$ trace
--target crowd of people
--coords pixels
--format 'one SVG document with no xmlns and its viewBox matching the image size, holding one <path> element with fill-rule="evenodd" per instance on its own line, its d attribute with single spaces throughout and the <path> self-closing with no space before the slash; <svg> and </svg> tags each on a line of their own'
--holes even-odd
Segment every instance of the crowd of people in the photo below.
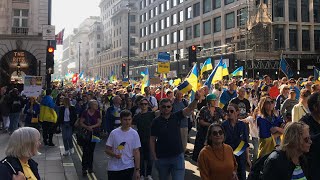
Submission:
<svg viewBox="0 0 320 180">
<path fill-rule="evenodd" d="M 311 75 L 307 80 L 282 78 L 278 80 L 273 80 L 266 74 L 262 80 L 245 79 L 234 79 L 218 81 L 211 87 L 203 86 L 192 96 L 182 93 L 178 88 L 166 83 L 162 85 L 152 85 L 141 89 L 140 85 L 123 87 L 121 83 L 80 83 L 62 86 L 58 84 L 51 89 L 46 89 L 41 97 L 26 97 L 15 88 L 7 92 L 6 87 L 1 87 L 0 96 L 0 112 L 3 131 L 11 134 L 11 138 L 18 131 L 20 116 L 24 116 L 24 126 L 41 131 L 43 144 L 49 146 L 55 146 L 52 140 L 53 134 L 61 129 L 65 152 L 64 157 L 74 153 L 72 135 L 76 134 L 78 144 L 83 148 L 82 169 L 82 175 L 93 172 L 93 158 L 96 143 L 106 138 L 106 154 L 109 158 L 108 163 L 108 179 L 153 179 L 152 175 L 153 165 L 157 169 L 160 180 L 168 180 L 170 176 L 174 180 L 185 180 L 185 157 L 191 155 L 191 159 L 197 163 L 200 173 L 201 179 L 208 180 L 247 180 L 246 171 L 250 172 L 249 179 L 279 179 L 283 180 L 300 179 L 316 180 L 320 179 L 320 107 L 320 86 Z M 193 149 L 188 149 L 187 144 L 190 140 L 189 134 L 193 127 L 197 131 Z M 21 156 L 7 152 L 7 159 L 12 157 L 17 158 L 21 161 Z M 37 153 L 32 153 L 27 160 Z"/>
</svg>

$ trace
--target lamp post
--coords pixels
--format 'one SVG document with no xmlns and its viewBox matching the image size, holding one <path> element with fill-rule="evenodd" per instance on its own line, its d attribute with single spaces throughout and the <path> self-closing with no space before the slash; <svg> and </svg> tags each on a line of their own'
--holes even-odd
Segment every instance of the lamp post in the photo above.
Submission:
<svg viewBox="0 0 320 180">
<path fill-rule="evenodd" d="M 127 48 L 128 48 L 127 53 L 127 67 L 128 75 L 128 79 L 130 79 L 129 67 L 130 65 L 130 1 L 128 1 L 128 6 L 127 4 L 128 12 L 128 23 L 127 21 L 128 25 L 128 37 L 127 35 L 128 40 L 127 45 L 128 43 Z"/>
<path fill-rule="evenodd" d="M 79 68 L 78 72 L 80 75 L 80 63 L 81 65 L 80 59 L 81 52 L 80 54 L 80 52 L 81 48 L 80 50 L 81 44 L 83 42 L 79 41 L 78 44 L 78 52 L 79 50 L 78 59 L 79 67 L 77 68 Z"/>
</svg>

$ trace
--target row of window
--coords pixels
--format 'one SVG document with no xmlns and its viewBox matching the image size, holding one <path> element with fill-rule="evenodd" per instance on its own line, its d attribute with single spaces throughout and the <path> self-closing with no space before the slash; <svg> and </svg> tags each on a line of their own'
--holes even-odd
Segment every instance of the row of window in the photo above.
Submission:
<svg viewBox="0 0 320 180">
<path fill-rule="evenodd" d="M 140 37 L 148 36 L 148 35 L 170 27 L 170 21 L 169 17 L 166 17 L 166 18 L 159 21 L 160 22 L 155 22 L 147 26 L 140 29 Z M 203 22 L 203 31 L 202 35 L 208 35 L 212 33 L 219 32 L 221 31 L 221 16 Z M 192 38 L 195 38 L 200 37 L 200 24 L 197 24 L 192 27 L 186 27 L 186 40 L 188 40 Z M 230 12 L 232 13 L 225 14 L 225 30 L 230 29 L 235 27 L 235 12 Z M 246 22 L 246 18 L 243 18 L 243 13 L 247 11 L 242 11 L 241 9 L 237 11 L 238 15 L 237 16 L 237 25 L 240 26 L 245 24 Z M 180 17 L 176 19 L 176 14 L 171 15 L 171 26 L 175 25 L 176 23 L 181 21 Z"/>
</svg>

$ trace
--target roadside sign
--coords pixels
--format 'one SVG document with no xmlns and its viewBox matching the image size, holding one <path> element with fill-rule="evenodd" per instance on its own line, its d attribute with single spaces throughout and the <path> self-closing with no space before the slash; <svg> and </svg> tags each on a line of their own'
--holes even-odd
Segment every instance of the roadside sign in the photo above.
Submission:
<svg viewBox="0 0 320 180">
<path fill-rule="evenodd" d="M 43 25 L 42 28 L 42 32 L 43 40 L 55 40 L 55 26 L 51 25 Z"/>
</svg>

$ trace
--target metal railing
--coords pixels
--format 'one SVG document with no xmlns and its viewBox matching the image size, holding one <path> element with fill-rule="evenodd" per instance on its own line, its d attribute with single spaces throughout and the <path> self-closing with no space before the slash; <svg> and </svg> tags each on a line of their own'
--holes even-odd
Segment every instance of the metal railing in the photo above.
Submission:
<svg viewBox="0 0 320 180">
<path fill-rule="evenodd" d="M 28 35 L 28 29 L 30 28 L 26 27 L 12 27 L 12 34 L 15 35 Z"/>
</svg>

